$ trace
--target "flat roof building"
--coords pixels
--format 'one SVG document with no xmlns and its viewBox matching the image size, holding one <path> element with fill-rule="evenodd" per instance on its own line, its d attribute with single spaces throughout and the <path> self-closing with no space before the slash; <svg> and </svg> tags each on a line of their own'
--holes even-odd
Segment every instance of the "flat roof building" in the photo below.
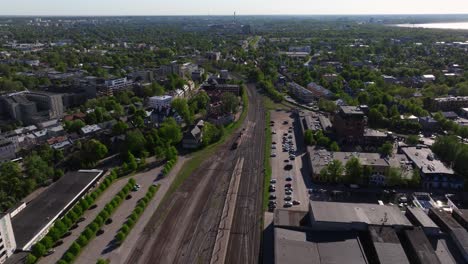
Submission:
<svg viewBox="0 0 468 264">
<path fill-rule="evenodd" d="M 376 204 L 354 203 L 322 202 L 321 201 L 310 201 L 309 208 L 311 227 L 318 230 L 367 230 L 368 225 L 382 225 L 391 226 L 395 228 L 412 227 L 412 225 L 401 212 L 398 207 L 394 206 L 380 205 Z"/>
<path fill-rule="evenodd" d="M 56 220 L 64 215 L 99 179 L 104 172 L 100 170 L 81 170 L 74 172 L 70 172 L 66 174 L 37 197 L 26 205 L 26 207 L 16 214 L 11 220 L 14 234 L 18 250 L 27 251 L 46 234 Z"/>
<path fill-rule="evenodd" d="M 449 234 L 452 240 L 458 249 L 465 261 L 468 262 L 468 232 L 448 213 L 444 211 L 433 208 L 429 209 L 429 215 L 434 221 L 436 223 L 440 226 L 443 231 Z"/>
<path fill-rule="evenodd" d="M 408 256 L 412 263 L 421 264 L 440 264 L 442 263 L 439 259 L 435 252 L 435 251 L 422 228 L 417 228 L 404 231 L 405 239 L 405 247 L 409 253 Z"/>
<path fill-rule="evenodd" d="M 440 229 L 422 209 L 418 207 L 408 207 L 407 206 L 405 215 L 414 225 L 422 228 L 427 235 L 435 235 L 439 233 Z"/>
<path fill-rule="evenodd" d="M 307 232 L 295 231 L 279 228 L 275 228 L 274 233 L 274 237 L 275 264 L 287 264 L 291 263 L 298 264 L 324 264 L 341 263 L 364 264 L 368 263 L 357 233 L 349 232 Z"/>
<path fill-rule="evenodd" d="M 401 149 L 404 154 L 410 159 L 419 170 L 421 175 L 422 180 L 422 184 L 424 188 L 443 188 L 458 189 L 462 188 L 464 183 L 462 178 L 456 176 L 454 171 L 439 160 L 435 158 L 434 154 L 430 148 L 417 146 L 419 147 L 402 147 Z"/>
<path fill-rule="evenodd" d="M 401 264 L 410 264 L 397 235 L 392 227 L 380 225 L 381 226 L 370 226 L 369 229 L 370 236 L 377 256 L 380 264 L 392 264 L 396 263 Z"/>
</svg>

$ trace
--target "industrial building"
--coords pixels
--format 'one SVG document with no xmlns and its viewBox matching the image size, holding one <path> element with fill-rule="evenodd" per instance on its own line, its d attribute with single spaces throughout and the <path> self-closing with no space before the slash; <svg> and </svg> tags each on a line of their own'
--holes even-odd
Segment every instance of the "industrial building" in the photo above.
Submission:
<svg viewBox="0 0 468 264">
<path fill-rule="evenodd" d="M 396 263 L 401 264 L 410 264 L 404 250 L 397 235 L 392 227 L 386 226 L 383 224 L 379 226 L 369 226 L 369 232 L 373 246 L 374 251 L 379 263 L 384 264 L 392 264 Z"/>
<path fill-rule="evenodd" d="M 274 231 L 275 242 L 274 240 L 275 264 L 282 264 L 290 263 L 301 264 L 318 264 L 341 263 L 366 264 L 368 262 L 357 234 L 353 232 L 311 232 L 297 231 L 280 228 L 275 228 Z"/>
<path fill-rule="evenodd" d="M 449 235 L 465 261 L 468 262 L 468 232 L 448 213 L 444 211 L 433 208 L 429 209 L 429 215 L 434 222 L 441 227 L 441 229 Z"/>
<path fill-rule="evenodd" d="M 13 237 L 16 242 L 17 251 L 29 251 L 33 245 L 45 236 L 56 220 L 60 218 L 94 186 L 104 173 L 100 170 L 81 170 L 67 173 L 33 200 L 26 204 L 22 204 L 10 214 L 12 227 L 9 231 L 14 232 L 7 235 Z"/>
<path fill-rule="evenodd" d="M 400 211 L 398 207 L 393 206 L 359 203 L 344 203 L 332 202 L 310 201 L 309 206 L 310 221 L 312 229 L 321 230 L 355 230 L 366 231 L 369 225 L 381 225 L 390 226 L 399 229 L 406 227 L 412 227 L 412 225 Z"/>
<path fill-rule="evenodd" d="M 412 263 L 421 264 L 440 264 L 442 263 L 437 256 L 431 243 L 426 236 L 422 228 L 413 228 L 415 229 L 404 230 L 404 236 L 405 240 L 404 241 L 405 249 L 407 250 L 408 254 L 407 254 Z M 446 261 L 442 262 L 447 263 Z M 442 258 L 445 260 L 446 258 Z"/>
<path fill-rule="evenodd" d="M 429 217 L 421 208 L 417 207 L 408 207 L 407 206 L 405 216 L 416 226 L 421 227 L 425 234 L 428 235 L 436 235 L 440 233 L 440 229 Z"/>
</svg>

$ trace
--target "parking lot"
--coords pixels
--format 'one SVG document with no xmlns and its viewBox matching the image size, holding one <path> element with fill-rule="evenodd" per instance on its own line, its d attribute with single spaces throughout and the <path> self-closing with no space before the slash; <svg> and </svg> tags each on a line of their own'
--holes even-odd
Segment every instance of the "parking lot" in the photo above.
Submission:
<svg viewBox="0 0 468 264">
<path fill-rule="evenodd" d="M 270 204 L 276 203 L 276 208 L 291 208 L 295 210 L 300 209 L 307 210 L 307 206 L 309 198 L 306 185 L 304 181 L 303 172 L 303 166 L 302 158 L 305 153 L 302 140 L 297 139 L 300 128 L 299 124 L 296 124 L 291 112 L 282 110 L 280 111 L 271 111 L 271 122 L 272 140 L 271 153 L 272 175 L 272 181 L 270 187 Z M 270 211 L 272 210 L 274 206 L 270 206 Z"/>
</svg>

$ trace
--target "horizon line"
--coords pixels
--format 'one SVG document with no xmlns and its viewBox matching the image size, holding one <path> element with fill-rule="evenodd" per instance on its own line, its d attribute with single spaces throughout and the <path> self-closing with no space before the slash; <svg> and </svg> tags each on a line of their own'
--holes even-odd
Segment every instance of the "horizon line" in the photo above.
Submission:
<svg viewBox="0 0 468 264">
<path fill-rule="evenodd" d="M 233 13 L 229 14 L 127 14 L 129 15 L 121 14 L 84 14 L 80 15 L 62 14 L 24 14 L 26 15 L 18 14 L 0 14 L 0 17 L 200 17 L 215 16 L 213 17 L 232 16 Z M 444 15 L 451 16 L 468 16 L 468 13 L 347 13 L 335 13 L 313 14 L 280 14 L 272 13 L 270 14 L 236 14 L 237 17 L 258 16 L 440 16 Z"/>
</svg>

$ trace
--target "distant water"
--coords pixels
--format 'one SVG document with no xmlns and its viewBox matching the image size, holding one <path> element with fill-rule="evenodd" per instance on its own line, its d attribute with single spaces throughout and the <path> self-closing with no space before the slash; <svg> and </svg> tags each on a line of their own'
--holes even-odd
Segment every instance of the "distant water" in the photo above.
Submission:
<svg viewBox="0 0 468 264">
<path fill-rule="evenodd" d="M 424 28 L 443 29 L 459 29 L 468 30 L 468 22 L 458 22 L 456 23 L 435 23 L 415 24 L 397 24 L 396 26 L 401 27 L 405 27 L 414 28 L 412 27 L 419 28 Z"/>
</svg>

